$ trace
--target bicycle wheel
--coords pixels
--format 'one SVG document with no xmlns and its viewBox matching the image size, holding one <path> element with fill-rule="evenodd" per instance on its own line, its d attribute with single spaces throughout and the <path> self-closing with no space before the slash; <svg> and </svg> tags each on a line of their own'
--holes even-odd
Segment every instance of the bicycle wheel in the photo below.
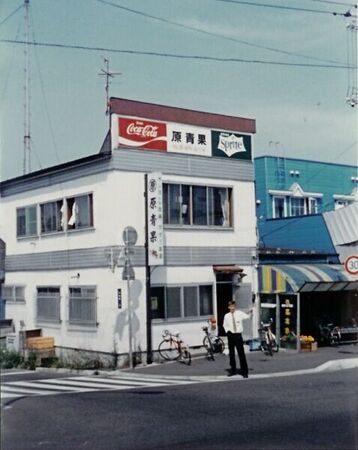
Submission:
<svg viewBox="0 0 358 450">
<path fill-rule="evenodd" d="M 273 356 L 273 346 L 272 348 L 273 343 L 269 338 L 269 341 L 266 346 L 267 348 L 267 354 L 271 356 Z"/>
<path fill-rule="evenodd" d="M 207 351 L 207 358 L 213 360 L 214 360 L 214 352 L 213 345 L 207 335 L 203 340 L 203 344 L 205 348 Z"/>
<path fill-rule="evenodd" d="M 191 363 L 191 355 L 189 351 L 189 350 L 184 349 L 186 350 L 183 350 L 181 356 L 180 360 L 185 364 L 190 365 Z"/>
<path fill-rule="evenodd" d="M 163 340 L 159 345 L 158 350 L 161 357 L 166 360 L 173 361 L 179 358 L 180 354 L 176 343 L 172 340 Z"/>
<path fill-rule="evenodd" d="M 225 345 L 223 340 L 219 337 L 217 337 L 215 341 L 215 344 L 217 353 L 223 353 L 225 349 Z"/>
<path fill-rule="evenodd" d="M 272 349 L 276 354 L 279 350 L 279 345 L 276 340 L 274 340 L 271 343 Z"/>
</svg>

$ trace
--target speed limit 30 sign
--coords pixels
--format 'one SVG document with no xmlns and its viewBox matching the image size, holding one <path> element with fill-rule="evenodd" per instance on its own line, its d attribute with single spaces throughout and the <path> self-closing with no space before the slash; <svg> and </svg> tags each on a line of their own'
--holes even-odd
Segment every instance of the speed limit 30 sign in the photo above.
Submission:
<svg viewBox="0 0 358 450">
<path fill-rule="evenodd" d="M 344 267 L 347 273 L 351 275 L 358 275 L 358 256 L 356 255 L 351 255 L 345 260 Z"/>
</svg>

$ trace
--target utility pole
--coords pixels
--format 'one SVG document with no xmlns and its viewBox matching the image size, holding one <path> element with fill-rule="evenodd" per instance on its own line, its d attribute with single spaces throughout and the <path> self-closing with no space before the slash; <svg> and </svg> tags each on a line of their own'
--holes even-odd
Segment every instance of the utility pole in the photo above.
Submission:
<svg viewBox="0 0 358 450">
<path fill-rule="evenodd" d="M 25 57 L 25 66 L 24 70 L 25 74 L 24 95 L 24 112 L 25 116 L 24 121 L 24 137 L 23 142 L 24 146 L 23 151 L 23 175 L 31 171 L 31 144 L 30 121 L 30 82 L 29 67 L 30 63 L 29 52 L 29 0 L 24 0 L 25 12 L 25 41 L 26 41 L 24 53 Z"/>
<path fill-rule="evenodd" d="M 347 44 L 348 85 L 347 88 L 346 100 L 347 104 L 353 107 L 357 106 L 358 102 L 357 70 L 357 32 L 358 28 L 357 11 L 357 6 L 354 6 L 346 12 L 344 16 L 346 20 Z"/>
<path fill-rule="evenodd" d="M 107 58 L 103 58 L 104 60 L 105 65 L 105 69 L 101 68 L 101 72 L 97 74 L 100 76 L 105 76 L 106 78 L 105 90 L 106 94 L 106 110 L 105 115 L 109 115 L 110 108 L 109 101 L 109 92 L 110 78 L 114 78 L 115 75 L 120 75 L 123 73 L 119 72 L 114 72 L 109 69 L 109 59 Z"/>
</svg>

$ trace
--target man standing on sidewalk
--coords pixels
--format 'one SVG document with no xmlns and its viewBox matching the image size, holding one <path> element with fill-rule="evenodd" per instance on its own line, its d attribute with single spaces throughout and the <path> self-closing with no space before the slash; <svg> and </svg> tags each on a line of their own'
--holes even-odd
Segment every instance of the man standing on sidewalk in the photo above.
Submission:
<svg viewBox="0 0 358 450">
<path fill-rule="evenodd" d="M 249 318 L 249 315 L 240 310 L 236 310 L 236 305 L 235 301 L 229 301 L 228 306 L 229 312 L 224 316 L 223 327 L 227 334 L 229 350 L 229 354 L 231 371 L 229 372 L 228 376 L 232 376 L 237 374 L 236 365 L 235 348 L 238 354 L 240 363 L 241 374 L 244 378 L 248 378 L 248 367 L 244 350 L 242 334 L 243 330 L 242 321 Z M 251 309 L 249 313 L 253 313 Z"/>
</svg>

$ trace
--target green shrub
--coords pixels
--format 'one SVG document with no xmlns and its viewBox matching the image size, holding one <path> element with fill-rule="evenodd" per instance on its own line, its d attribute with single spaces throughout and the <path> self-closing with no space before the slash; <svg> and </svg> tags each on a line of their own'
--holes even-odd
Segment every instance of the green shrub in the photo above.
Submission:
<svg viewBox="0 0 358 450">
<path fill-rule="evenodd" d="M 15 351 L 1 350 L 0 353 L 0 368 L 3 369 L 7 369 L 16 368 L 22 364 L 24 359 L 23 358 L 19 353 Z"/>
</svg>

